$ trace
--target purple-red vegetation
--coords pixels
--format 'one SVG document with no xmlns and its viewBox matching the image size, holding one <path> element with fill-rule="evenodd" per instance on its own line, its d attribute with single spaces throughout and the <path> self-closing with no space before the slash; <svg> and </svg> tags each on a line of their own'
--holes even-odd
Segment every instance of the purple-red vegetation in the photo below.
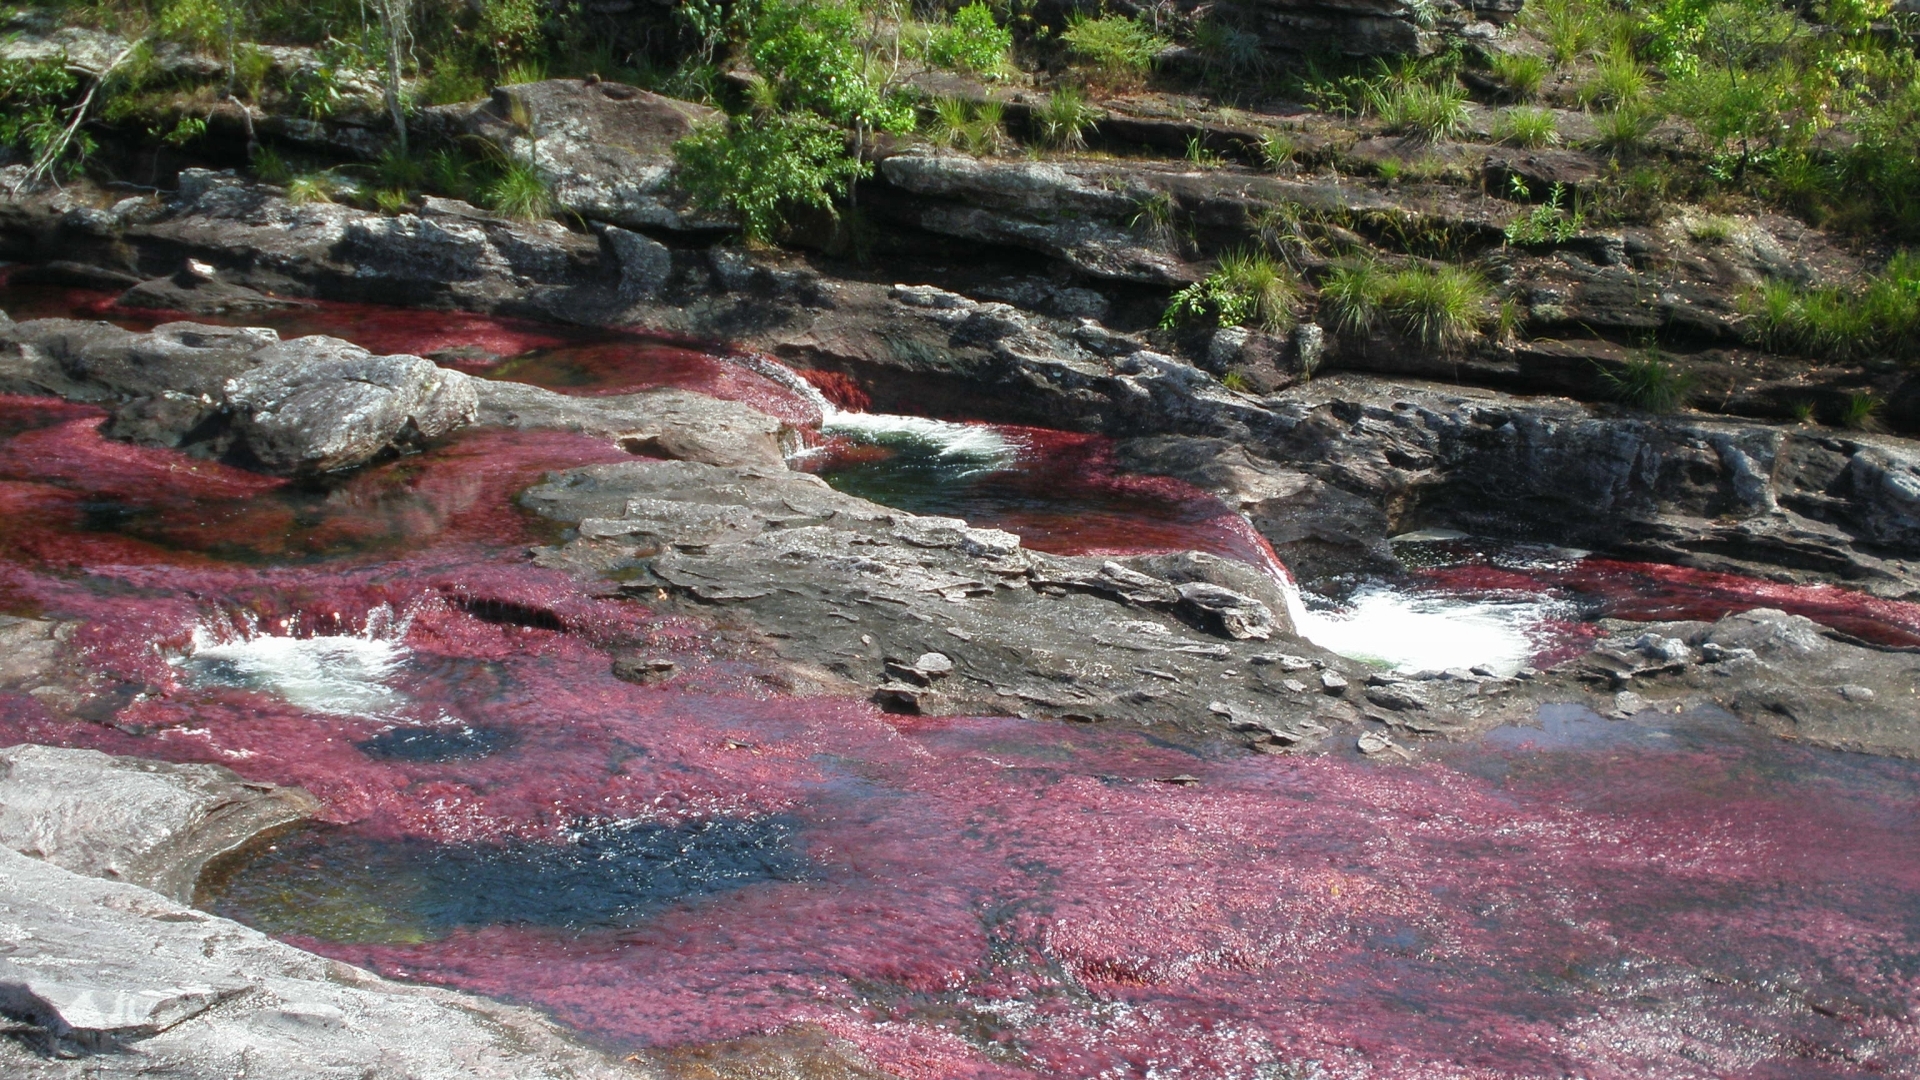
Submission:
<svg viewBox="0 0 1920 1080">
<path fill-rule="evenodd" d="M 599 1038 L 634 1047 L 718 1039 L 810 1020 L 852 1041 L 882 1066 L 910 1078 L 1065 1076 L 1415 1078 L 1900 1076 L 1920 1071 L 1920 771 L 1914 764 L 1798 748 L 1708 714 L 1658 730 L 1573 715 L 1398 765 L 1342 754 L 1302 758 L 1194 754 L 1121 728 L 973 717 L 926 719 L 886 715 L 861 702 L 789 695 L 769 660 L 690 618 L 607 597 L 523 559 L 548 526 L 508 509 L 512 494 L 544 470 L 627 456 L 599 441 L 547 433 L 470 432 L 321 492 L 98 436 L 98 411 L 49 401 L 0 400 L 0 609 L 78 622 L 95 723 L 58 717 L 32 693 L 0 691 L 0 743 L 25 740 L 228 765 L 249 778 L 306 786 L 345 834 L 364 842 L 565 844 L 582 823 L 785 820 L 806 871 L 701 895 L 612 929 L 563 929 L 507 919 L 414 941 L 291 935 L 295 943 L 385 972 L 533 1003 Z M 1019 436 L 1048 467 L 1027 472 L 1033 504 L 993 520 L 1057 551 L 1202 547 L 1260 563 L 1272 555 L 1236 516 L 1184 484 L 1120 474 L 1096 438 L 1025 430 Z M 1509 580 L 1482 566 L 1460 588 L 1567 588 L 1608 597 L 1611 611 L 1705 614 L 1714 605 L 1824 603 L 1907 629 L 1910 609 L 1690 571 L 1599 562 Z M 379 707 L 330 711 L 272 679 L 220 682 L 179 663 L 193 650 L 260 636 L 377 639 L 396 648 Z M 385 732 L 435 725 L 502 733 L 486 752 L 445 759 L 368 751 Z M 609 649 L 673 660 L 674 678 L 642 687 L 612 677 Z M 1096 509 L 1049 516 L 1044 501 L 1084 497 Z"/>
</svg>

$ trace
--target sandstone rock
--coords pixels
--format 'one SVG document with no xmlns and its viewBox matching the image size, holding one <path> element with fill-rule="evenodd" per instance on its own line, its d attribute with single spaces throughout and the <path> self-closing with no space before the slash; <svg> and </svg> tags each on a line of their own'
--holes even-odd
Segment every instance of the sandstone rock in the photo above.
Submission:
<svg viewBox="0 0 1920 1080">
<path fill-rule="evenodd" d="M 477 395 L 468 377 L 413 356 L 379 356 L 337 339 L 314 336 L 268 346 L 254 355 L 255 367 L 227 383 L 223 392 L 243 448 L 265 468 L 282 472 L 325 472 L 362 465 L 387 452 L 435 438 L 472 421 L 477 413 Z"/>
<path fill-rule="evenodd" d="M 683 390 L 663 389 L 636 394 L 593 397 L 570 396 L 522 384 L 485 380 L 471 380 L 478 399 L 476 423 L 520 429 L 537 428 L 568 430 L 612 440 L 635 454 L 728 466 L 757 465 L 781 469 L 797 435 L 777 420 L 746 405 Z"/>
<path fill-rule="evenodd" d="M 288 302 L 247 287 L 226 282 L 213 277 L 183 271 L 170 277 L 152 279 L 129 288 L 114 301 L 121 307 L 157 309 L 199 315 L 227 314 L 263 310 L 287 306 Z"/>
<path fill-rule="evenodd" d="M 226 768 L 212 765 L 176 765 L 85 750 L 21 745 L 0 750 L 0 844 L 81 874 L 142 885 L 182 903 L 191 902 L 199 875 L 208 862 L 261 834 L 317 814 L 320 804 L 301 789 L 246 783 Z"/>
</svg>

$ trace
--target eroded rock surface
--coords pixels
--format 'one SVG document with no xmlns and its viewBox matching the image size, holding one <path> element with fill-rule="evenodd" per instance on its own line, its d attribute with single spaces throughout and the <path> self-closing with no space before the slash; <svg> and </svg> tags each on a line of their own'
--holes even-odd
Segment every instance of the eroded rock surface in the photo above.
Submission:
<svg viewBox="0 0 1920 1080">
<path fill-rule="evenodd" d="M 578 537 L 539 560 L 585 574 L 618 573 L 630 592 L 652 598 L 668 595 L 757 627 L 786 660 L 836 673 L 891 709 L 935 714 L 981 712 L 1177 724 L 1197 732 L 1220 732 L 1229 717 L 1275 748 L 1306 742 L 1353 718 L 1350 708 L 1317 681 L 1310 688 L 1263 658 L 1287 654 L 1310 673 L 1350 666 L 1292 636 L 1278 588 L 1253 568 L 1198 554 L 1117 559 L 1054 556 L 1025 549 L 1016 536 L 949 518 L 914 516 L 839 493 L 810 475 L 759 468 L 726 469 L 681 462 L 634 462 L 569 470 L 526 492 L 521 501 L 540 514 L 575 525 Z"/>
<path fill-rule="evenodd" d="M 103 754 L 97 751 L 22 745 L 0 750 L 0 845 L 81 874 L 142 885 L 181 903 L 191 902 L 199 875 L 208 862 L 265 832 L 305 819 L 319 811 L 319 804 L 302 789 L 247 783 L 227 769 L 215 765 L 173 764 Z"/>
</svg>

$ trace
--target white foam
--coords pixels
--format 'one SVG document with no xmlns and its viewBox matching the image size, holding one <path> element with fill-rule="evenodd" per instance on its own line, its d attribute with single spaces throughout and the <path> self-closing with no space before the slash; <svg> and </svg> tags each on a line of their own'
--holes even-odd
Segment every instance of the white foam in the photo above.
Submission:
<svg viewBox="0 0 1920 1080">
<path fill-rule="evenodd" d="M 393 716 L 407 704 L 407 698 L 390 684 L 406 659 L 405 624 L 383 608 L 369 618 L 367 628 L 356 634 L 300 636 L 296 626 L 282 626 L 283 634 L 267 633 L 251 622 L 236 626 L 203 624 L 195 628 L 189 652 L 171 660 L 195 685 L 228 687 L 270 693 L 300 708 L 325 714 L 381 718 Z"/>
<path fill-rule="evenodd" d="M 969 466 L 968 472 L 987 472 L 1009 467 L 1018 457 L 1022 447 L 992 425 L 964 424 L 916 416 L 834 411 L 827 416 L 822 426 L 824 432 L 843 434 L 861 441 L 886 446 L 909 446 L 921 449 L 952 464 Z"/>
<path fill-rule="evenodd" d="M 1554 603 L 1537 600 L 1474 600 L 1407 593 L 1379 585 L 1362 587 L 1339 609 L 1305 609 L 1295 620 L 1301 635 L 1332 652 L 1398 671 L 1442 670 L 1483 666 L 1507 676 L 1527 665 L 1542 644 L 1541 624 L 1561 614 Z"/>
</svg>

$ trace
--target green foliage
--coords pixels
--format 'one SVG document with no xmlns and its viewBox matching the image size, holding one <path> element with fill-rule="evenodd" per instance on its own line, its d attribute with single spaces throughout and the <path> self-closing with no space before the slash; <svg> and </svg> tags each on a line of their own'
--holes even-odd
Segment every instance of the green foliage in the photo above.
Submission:
<svg viewBox="0 0 1920 1080">
<path fill-rule="evenodd" d="M 1194 47 L 1198 50 L 1207 74 L 1218 80 L 1237 80 L 1259 75 L 1269 67 L 1268 56 L 1259 35 L 1222 20 L 1216 12 L 1194 24 L 1192 34 Z"/>
<path fill-rule="evenodd" d="M 1255 392 L 1255 387 L 1243 372 L 1237 371 L 1230 371 L 1221 378 L 1221 383 L 1224 388 L 1238 393 L 1251 394 Z"/>
<path fill-rule="evenodd" d="M 1651 83 L 1646 70 L 1633 53 L 1629 45 L 1617 45 L 1601 57 L 1591 78 L 1580 87 L 1578 96 L 1582 104 L 1590 106 L 1597 105 L 1617 109 L 1637 106 L 1649 97 Z"/>
<path fill-rule="evenodd" d="M 177 121 L 174 127 L 161 138 L 164 143 L 174 146 L 184 146 L 205 137 L 208 122 L 203 118 L 184 114 Z"/>
<path fill-rule="evenodd" d="M 287 184 L 287 200 L 295 205 L 332 202 L 336 191 L 336 185 L 332 178 L 323 172 L 293 177 Z"/>
<path fill-rule="evenodd" d="M 1493 75 L 1518 99 L 1530 99 L 1539 91 L 1549 70 L 1549 63 L 1541 57 L 1522 53 L 1495 53 L 1491 59 L 1489 65 Z"/>
<path fill-rule="evenodd" d="M 1060 36 L 1070 55 L 1090 67 L 1108 81 L 1118 83 L 1137 81 L 1150 71 L 1159 53 L 1170 46 L 1171 42 L 1140 21 L 1116 15 L 1093 17 L 1075 14 Z"/>
<path fill-rule="evenodd" d="M 236 91 L 249 100 L 259 102 L 262 98 L 273 67 L 273 57 L 264 50 L 251 44 L 244 44 L 235 49 L 232 62 Z"/>
<path fill-rule="evenodd" d="M 1502 111 L 1495 119 L 1492 133 L 1497 140 L 1522 148 L 1536 148 L 1558 145 L 1560 138 L 1555 114 L 1549 108 L 1513 107 Z"/>
<path fill-rule="evenodd" d="M 425 160 L 405 152 L 396 146 L 387 148 L 372 164 L 371 171 L 376 188 L 407 190 L 417 190 L 424 186 L 428 174 Z"/>
<path fill-rule="evenodd" d="M 40 60 L 0 60 L 0 148 L 18 151 L 35 161 L 56 146 L 65 125 L 64 107 L 78 94 L 79 78 L 68 69 L 63 57 Z M 80 131 L 66 149 L 62 168 L 73 170 L 95 149 L 92 139 Z"/>
<path fill-rule="evenodd" d="M 481 196 L 486 207 L 505 217 L 524 222 L 540 221 L 552 216 L 555 206 L 551 185 L 544 173 L 534 163 L 508 156 L 500 165 L 498 175 L 485 186 Z"/>
<path fill-rule="evenodd" d="M 212 51 L 217 46 L 224 48 L 230 19 L 238 16 L 227 4 L 238 4 L 241 0 L 169 0 L 160 7 L 154 29 L 164 38 L 197 48 Z"/>
<path fill-rule="evenodd" d="M 1451 81 L 1439 86 L 1410 81 L 1387 80 L 1373 93 L 1371 105 L 1389 133 L 1399 133 L 1430 141 L 1441 141 L 1459 133 L 1467 120 L 1467 94 L 1457 83 Z"/>
<path fill-rule="evenodd" d="M 293 179 L 293 172 L 283 156 L 271 147 L 259 146 L 254 151 L 250 162 L 250 166 L 254 176 L 263 183 L 284 186 Z"/>
<path fill-rule="evenodd" d="M 1796 354 L 1843 363 L 1880 358 L 1920 359 L 1920 254 L 1903 252 L 1890 261 L 1884 273 L 1871 279 L 1863 288 L 1818 287 L 1804 288 L 1777 281 L 1766 283 L 1746 300 L 1754 342 L 1771 351 Z"/>
<path fill-rule="evenodd" d="M 1659 118 L 1652 111 L 1640 105 L 1627 105 L 1593 116 L 1597 143 L 1600 147 L 1617 152 L 1632 151 L 1642 147 Z"/>
<path fill-rule="evenodd" d="M 1557 66 L 1566 68 L 1590 50 L 1600 41 L 1602 26 L 1592 7 L 1584 0 L 1535 0 L 1527 6 L 1529 20 L 1547 43 Z"/>
<path fill-rule="evenodd" d="M 1084 133 L 1097 122 L 1098 112 L 1079 88 L 1068 85 L 1055 87 L 1045 102 L 1034 108 L 1032 116 L 1035 136 L 1042 145 L 1063 150 L 1077 150 L 1086 147 Z"/>
<path fill-rule="evenodd" d="M 869 57 L 865 15 L 855 0 L 770 0 L 754 21 L 753 34 L 748 50 L 756 71 L 773 86 L 782 109 L 810 111 L 836 124 L 887 131 L 911 131 L 914 119 L 913 107 L 901 94 L 889 91 L 875 59 Z"/>
<path fill-rule="evenodd" d="M 680 180 L 701 206 L 714 210 L 729 210 L 737 214 L 747 237 L 760 242 L 772 241 L 785 228 L 789 211 L 800 206 L 831 210 L 835 198 L 844 194 L 850 182 L 866 174 L 867 166 L 849 156 L 841 132 L 811 114 L 778 114 L 711 125 L 683 139 L 673 147 L 681 168 Z"/>
<path fill-rule="evenodd" d="M 926 59 L 937 66 L 992 77 L 1001 75 L 1011 66 L 1008 58 L 1012 45 L 1012 32 L 996 21 L 991 9 L 984 3 L 975 0 L 953 13 L 948 23 L 935 29 L 927 42 Z"/>
<path fill-rule="evenodd" d="M 1847 429 L 1866 432 L 1875 432 L 1885 429 L 1877 415 L 1884 404 L 1884 400 L 1870 391 L 1850 393 L 1841 415 L 1841 425 Z"/>
<path fill-rule="evenodd" d="M 403 188 L 384 188 L 375 190 L 372 197 L 375 207 L 385 214 L 396 215 L 408 212 L 412 207 L 412 194 Z"/>
<path fill-rule="evenodd" d="M 417 99 L 424 105 L 453 104 L 477 100 L 486 96 L 488 88 L 486 80 L 460 57 L 448 56 L 439 60 L 427 77 L 418 84 Z"/>
<path fill-rule="evenodd" d="M 1450 350 L 1464 345 L 1479 336 L 1492 295 L 1482 277 L 1467 268 L 1452 265 L 1416 266 L 1389 271 L 1370 258 L 1344 260 L 1335 266 L 1321 283 L 1321 316 L 1340 333 L 1367 333 L 1384 322 L 1406 336 L 1434 348 Z"/>
<path fill-rule="evenodd" d="M 1654 413 L 1671 413 L 1685 406 L 1692 394 L 1693 381 L 1690 375 L 1674 368 L 1652 349 L 1640 351 L 1623 362 L 1619 370 L 1601 369 L 1600 379 L 1616 399 L 1633 408 Z"/>
<path fill-rule="evenodd" d="M 1563 184 L 1554 184 L 1550 190 L 1547 201 L 1531 207 L 1514 218 L 1504 229 L 1507 243 L 1519 246 L 1535 246 L 1566 242 L 1579 234 L 1586 222 L 1586 217 L 1576 198 L 1572 207 L 1565 206 L 1566 194 Z M 1513 177 L 1514 195 L 1523 199 L 1531 196 L 1521 178 Z"/>
<path fill-rule="evenodd" d="M 531 53 L 539 41 L 546 5 L 540 0 L 481 0 L 476 32 L 494 54 L 503 60 Z"/>
<path fill-rule="evenodd" d="M 336 67 L 331 64 L 323 64 L 315 68 L 303 69 L 296 78 L 293 90 L 304 112 L 313 120 L 322 120 L 332 115 L 345 102 L 345 93 Z"/>
<path fill-rule="evenodd" d="M 1176 209 L 1171 196 L 1163 192 L 1154 192 L 1136 201 L 1135 212 L 1129 222 L 1130 227 L 1168 246 L 1176 244 L 1179 238 L 1175 219 Z"/>
<path fill-rule="evenodd" d="M 1166 328 L 1209 318 L 1219 326 L 1249 326 L 1276 333 L 1291 328 L 1299 286 L 1291 271 L 1261 252 L 1231 251 L 1219 256 L 1214 269 L 1206 278 L 1175 293 L 1160 323 Z"/>
<path fill-rule="evenodd" d="M 1184 158 L 1189 164 L 1199 168 L 1215 168 L 1223 163 L 1219 154 L 1206 147 L 1199 135 L 1188 138 Z"/>
<path fill-rule="evenodd" d="M 1258 149 L 1259 156 L 1263 164 L 1272 169 L 1279 170 L 1292 163 L 1296 152 L 1294 140 L 1284 134 L 1270 133 L 1261 137 Z"/>
<path fill-rule="evenodd" d="M 1732 218 L 1722 215 L 1707 215 L 1686 220 L 1685 228 L 1688 234 L 1694 240 L 1710 244 L 1725 244 L 1733 238 L 1738 229 L 1738 223 Z"/>
<path fill-rule="evenodd" d="M 1004 107 L 997 101 L 968 102 L 958 98 L 938 98 L 933 102 L 926 128 L 929 138 L 937 145 L 985 156 L 1003 152 L 1011 146 L 1011 140 L 1004 131 Z"/>
</svg>

